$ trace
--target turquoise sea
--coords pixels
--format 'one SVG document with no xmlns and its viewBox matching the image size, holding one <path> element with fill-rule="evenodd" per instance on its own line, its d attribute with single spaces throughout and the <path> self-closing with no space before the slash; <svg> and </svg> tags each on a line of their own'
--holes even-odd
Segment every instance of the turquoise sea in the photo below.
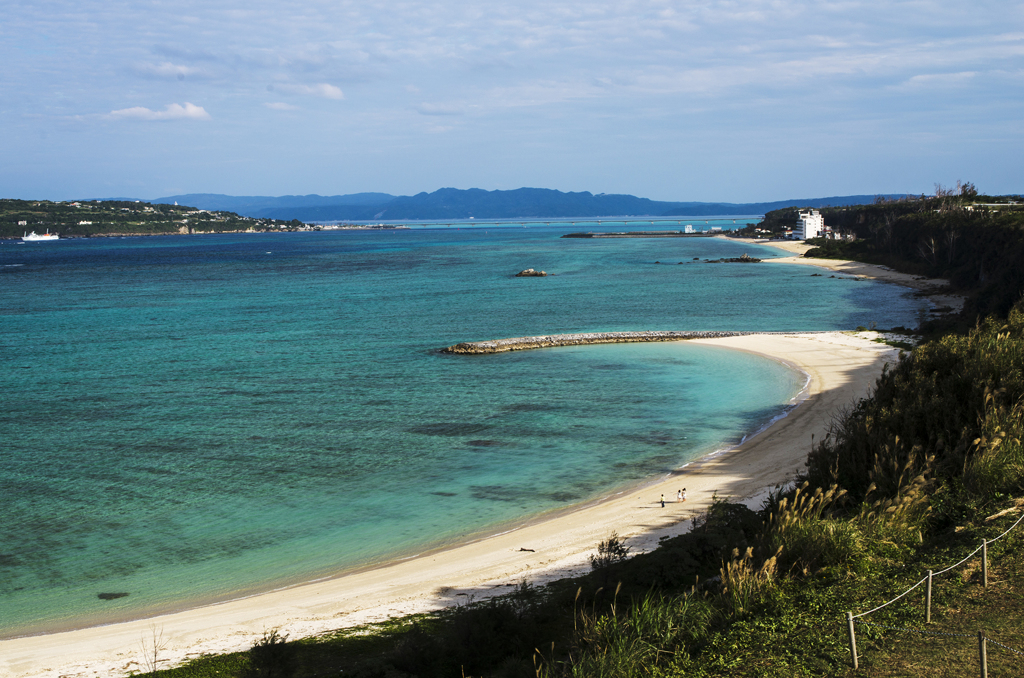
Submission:
<svg viewBox="0 0 1024 678">
<path fill-rule="evenodd" d="M 112 238 L 26 244 L 0 241 L 0 570 L 0 638 L 131 618 L 235 597 L 411 554 L 493 531 L 642 482 L 737 441 L 785 411 L 804 384 L 804 376 L 765 358 L 683 343 L 590 346 L 478 356 L 445 356 L 437 350 L 457 342 L 551 333 L 632 330 L 821 330 L 916 324 L 926 304 L 898 287 L 819 276 L 809 266 L 701 264 L 693 259 L 780 255 L 771 248 L 714 239 L 561 239 L 570 230 L 623 230 L 620 223 L 537 226 Z M 528 266 L 552 273 L 547 278 L 514 278 Z"/>
</svg>

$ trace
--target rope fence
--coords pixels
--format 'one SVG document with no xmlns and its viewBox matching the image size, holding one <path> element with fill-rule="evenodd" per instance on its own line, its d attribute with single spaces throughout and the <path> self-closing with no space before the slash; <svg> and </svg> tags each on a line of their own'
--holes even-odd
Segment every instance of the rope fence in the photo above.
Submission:
<svg viewBox="0 0 1024 678">
<path fill-rule="evenodd" d="M 975 634 L 952 633 L 892 626 L 862 622 L 856 622 L 862 625 L 871 626 L 890 630 L 905 631 L 922 635 L 958 638 L 978 638 L 980 674 L 982 678 L 987 678 L 987 647 L 989 643 L 1004 649 L 1017 656 L 1024 657 L 1024 652 L 999 642 L 979 631 Z M 854 668 L 858 668 L 855 663 Z"/>
<path fill-rule="evenodd" d="M 930 635 L 950 637 L 974 637 L 976 634 L 969 634 L 953 633 L 937 631 L 932 631 L 902 627 L 879 624 L 875 624 L 867 622 L 857 622 L 858 624 L 880 628 L 888 630 L 906 631 L 926 635 Z"/>
<path fill-rule="evenodd" d="M 993 539 L 983 540 L 981 545 L 960 561 L 938 572 L 928 571 L 926 576 L 895 597 L 867 611 L 855 615 L 851 612 L 846 612 L 846 619 L 852 668 L 859 668 L 856 638 L 855 624 L 889 630 L 903 631 L 923 635 L 956 638 L 978 638 L 979 664 L 982 678 L 987 678 L 987 647 L 989 643 L 1020 657 L 1024 657 L 1024 651 L 1015 649 L 986 636 L 983 631 L 968 634 L 926 630 L 872 623 L 859 619 L 880 610 L 902 599 L 920 586 L 925 585 L 925 623 L 931 623 L 931 603 L 933 578 L 947 573 L 966 563 L 981 552 L 982 582 L 984 588 L 988 589 L 988 545 L 1000 540 L 1019 526 L 1024 520 L 1023 513 L 1010 527 Z"/>
<path fill-rule="evenodd" d="M 990 642 L 1017 655 L 1024 657 L 1024 652 L 1017 650 L 988 637 L 989 642 Z"/>
<path fill-rule="evenodd" d="M 852 616 L 853 619 L 857 619 L 882 609 L 893 603 L 898 601 L 924 583 L 929 579 L 925 577 L 903 593 L 889 601 L 886 602 L 871 610 L 857 615 Z"/>
<path fill-rule="evenodd" d="M 933 576 L 937 576 L 943 574 L 952 570 L 958 567 L 969 560 L 983 548 L 980 546 L 972 552 L 966 557 L 957 563 L 939 572 L 934 574 Z"/>
</svg>

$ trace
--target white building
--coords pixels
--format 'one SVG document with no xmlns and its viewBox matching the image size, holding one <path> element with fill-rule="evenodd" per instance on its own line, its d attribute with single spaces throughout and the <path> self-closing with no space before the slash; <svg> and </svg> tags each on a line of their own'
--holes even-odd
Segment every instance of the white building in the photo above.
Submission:
<svg viewBox="0 0 1024 678">
<path fill-rule="evenodd" d="M 800 212 L 793 234 L 793 238 L 803 240 L 818 237 L 824 229 L 824 223 L 823 218 L 817 210 L 811 210 L 808 212 Z"/>
</svg>

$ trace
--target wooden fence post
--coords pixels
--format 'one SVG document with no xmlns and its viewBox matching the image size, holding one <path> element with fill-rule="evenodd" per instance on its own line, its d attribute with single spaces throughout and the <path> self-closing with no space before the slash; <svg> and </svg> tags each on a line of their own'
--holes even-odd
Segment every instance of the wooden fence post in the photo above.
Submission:
<svg viewBox="0 0 1024 678">
<path fill-rule="evenodd" d="M 983 539 L 982 550 L 982 569 L 983 587 L 987 588 L 988 582 L 987 550 L 987 540 Z"/>
<path fill-rule="evenodd" d="M 987 670 L 987 645 L 983 630 L 978 632 L 979 648 L 980 674 L 981 678 L 987 678 L 988 675 Z"/>
<path fill-rule="evenodd" d="M 858 667 L 858 663 L 855 633 L 853 617 L 852 612 L 847 611 L 847 617 L 849 638 L 849 642 L 851 654 L 852 668 L 857 669 Z"/>
<path fill-rule="evenodd" d="M 926 615 L 925 624 L 930 623 L 931 611 L 932 587 L 933 571 L 928 569 L 926 589 Z"/>
</svg>

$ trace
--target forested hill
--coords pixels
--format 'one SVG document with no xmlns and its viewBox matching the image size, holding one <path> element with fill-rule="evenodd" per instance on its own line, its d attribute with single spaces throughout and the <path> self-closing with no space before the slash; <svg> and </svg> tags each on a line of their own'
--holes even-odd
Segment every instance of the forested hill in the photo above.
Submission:
<svg viewBox="0 0 1024 678">
<path fill-rule="evenodd" d="M 343 195 L 324 196 L 313 194 L 304 195 L 264 196 L 235 196 L 203 193 L 167 196 L 153 200 L 154 203 L 192 205 L 202 209 L 233 212 L 246 216 L 258 218 L 276 216 L 287 213 L 294 209 L 339 206 L 360 208 L 378 206 L 394 200 L 396 196 L 384 193 L 369 192 Z M 289 216 L 287 220 L 294 218 Z"/>
<path fill-rule="evenodd" d="M 381 193 L 366 193 L 332 196 L 313 195 L 272 197 L 258 196 L 239 197 L 209 194 L 191 194 L 159 198 L 153 202 L 189 204 L 204 209 L 234 211 L 245 216 L 288 220 L 297 219 L 304 222 L 398 220 L 477 219 L 644 216 L 760 215 L 770 210 L 797 205 L 805 207 L 839 206 L 871 203 L 876 196 L 858 195 L 752 203 L 700 202 L 674 202 L 656 201 L 630 195 L 565 192 L 550 189 L 524 188 L 506 191 L 496 190 L 442 188 L 433 192 L 397 197 Z"/>
<path fill-rule="evenodd" d="M 0 238 L 20 238 L 27 232 L 58 234 L 62 238 L 118 234 L 153 235 L 157 234 L 287 230 L 303 227 L 300 222 L 248 217 L 229 212 L 200 209 L 191 206 L 123 200 L 58 202 L 39 200 L 0 199 Z"/>
</svg>

